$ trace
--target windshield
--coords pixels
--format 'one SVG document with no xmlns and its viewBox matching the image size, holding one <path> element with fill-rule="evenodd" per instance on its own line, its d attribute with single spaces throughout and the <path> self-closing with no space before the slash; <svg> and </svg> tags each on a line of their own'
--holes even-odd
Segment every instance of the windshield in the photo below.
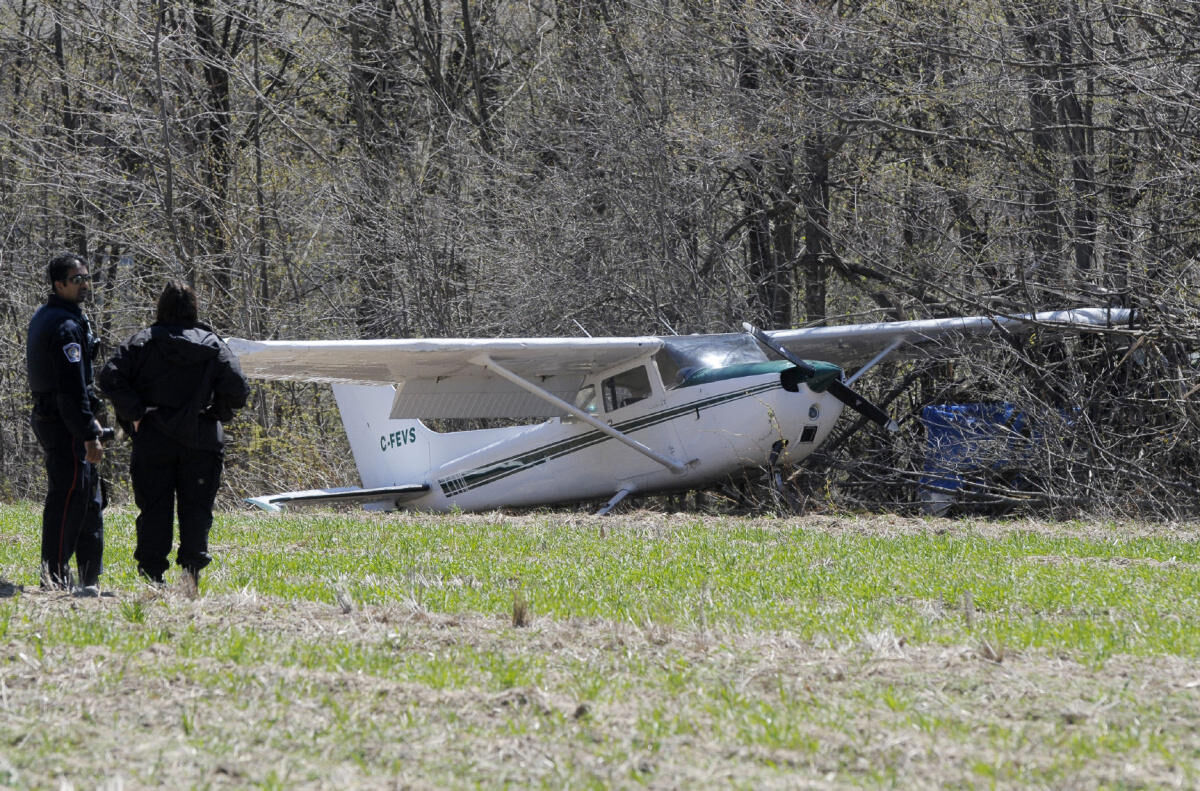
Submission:
<svg viewBox="0 0 1200 791">
<path fill-rule="evenodd" d="M 756 341 L 749 334 L 729 333 L 716 335 L 690 336 L 675 336 L 663 338 L 664 346 L 655 356 L 664 384 L 669 389 L 677 386 L 698 369 L 716 369 L 741 364 L 765 362 L 769 359 Z"/>
</svg>

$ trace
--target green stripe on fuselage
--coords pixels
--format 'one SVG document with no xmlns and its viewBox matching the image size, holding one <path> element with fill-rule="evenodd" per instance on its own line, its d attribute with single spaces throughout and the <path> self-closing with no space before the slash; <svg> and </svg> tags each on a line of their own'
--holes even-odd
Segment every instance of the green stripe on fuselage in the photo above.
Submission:
<svg viewBox="0 0 1200 791">
<path fill-rule="evenodd" d="M 612 441 L 612 437 L 602 432 L 593 430 L 580 435 L 523 452 L 461 474 L 441 479 L 437 482 L 446 496 L 455 496 L 479 487 L 496 482 L 516 473 L 587 448 L 604 441 Z M 647 429 L 689 413 L 699 412 L 776 389 L 782 386 L 777 380 L 752 387 L 702 399 L 614 424 L 615 429 L 628 434 Z"/>
</svg>

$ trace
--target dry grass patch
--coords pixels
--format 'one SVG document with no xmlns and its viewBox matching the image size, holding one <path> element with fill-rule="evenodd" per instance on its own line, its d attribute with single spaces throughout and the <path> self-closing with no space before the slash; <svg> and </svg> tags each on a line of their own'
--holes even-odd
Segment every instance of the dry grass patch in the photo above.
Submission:
<svg viewBox="0 0 1200 791">
<path fill-rule="evenodd" d="M 1200 780 L 1200 654 L 1191 635 L 1197 558 L 1194 526 L 1007 523 L 831 516 L 791 520 L 728 520 L 642 512 L 605 520 L 565 513 L 428 517 L 333 514 L 292 520 L 228 514 L 215 531 L 218 558 L 194 599 L 181 589 L 154 590 L 137 584 L 128 562 L 128 513 L 111 514 L 110 596 L 87 600 L 26 590 L 35 515 L 0 510 L 27 537 L 0 547 L 0 788 L 330 788 L 550 787 L 557 788 L 1191 787 Z"/>
<path fill-rule="evenodd" d="M 174 592 L 146 598 L 141 621 L 128 620 L 129 596 L 88 601 L 28 592 L 11 601 L 0 699 L 10 787 L 43 787 L 64 778 L 83 788 L 106 782 L 124 787 L 455 787 L 484 786 L 819 787 L 898 785 L 929 788 L 990 783 L 1085 787 L 1191 785 L 1200 748 L 1200 666 L 1180 659 L 1112 660 L 1101 670 L 1033 652 L 990 657 L 980 646 L 914 647 L 891 633 L 874 634 L 854 645 L 820 647 L 783 634 L 727 634 L 578 619 L 561 622 L 538 618 L 519 630 L 500 617 L 438 615 L 396 606 L 341 606 L 274 600 L 249 593 L 202 596 L 194 601 Z M 153 638 L 138 650 L 115 649 L 133 634 L 86 646 L 37 647 L 64 619 L 104 620 L 116 632 L 147 632 Z M 537 684 L 515 675 L 512 686 L 479 663 L 488 656 L 501 663 L 537 660 Z M 431 673 L 439 663 L 458 663 L 461 676 L 445 684 Z M 306 658 L 311 646 L 325 646 L 335 658 L 332 667 Z M 381 651 L 393 660 L 375 666 L 357 658 Z M 198 656 L 187 636 L 200 634 L 209 648 Z M 257 636 L 241 654 L 231 648 L 245 635 Z"/>
</svg>

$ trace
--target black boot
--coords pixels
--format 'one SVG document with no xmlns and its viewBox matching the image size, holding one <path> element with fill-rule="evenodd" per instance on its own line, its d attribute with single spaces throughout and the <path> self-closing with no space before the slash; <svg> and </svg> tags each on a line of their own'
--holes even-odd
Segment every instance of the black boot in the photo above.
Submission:
<svg viewBox="0 0 1200 791">
<path fill-rule="evenodd" d="M 165 582 L 162 573 L 152 574 L 139 566 L 138 571 L 139 576 L 147 583 L 153 587 L 165 587 Z"/>
</svg>

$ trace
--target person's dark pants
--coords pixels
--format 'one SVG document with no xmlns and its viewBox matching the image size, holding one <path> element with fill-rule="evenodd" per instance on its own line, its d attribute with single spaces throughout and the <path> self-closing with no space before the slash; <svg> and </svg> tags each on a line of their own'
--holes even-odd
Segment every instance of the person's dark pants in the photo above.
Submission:
<svg viewBox="0 0 1200 791">
<path fill-rule="evenodd" d="M 102 572 L 103 534 L 101 487 L 97 467 L 86 461 L 86 451 L 83 440 L 76 438 L 58 419 L 43 419 L 35 417 L 32 421 L 33 430 L 44 452 L 48 486 L 43 512 L 41 557 L 42 563 L 42 586 L 65 588 L 71 585 L 70 560 L 75 557 L 81 585 L 96 585 Z"/>
<path fill-rule="evenodd" d="M 177 503 L 180 542 L 176 558 L 178 565 L 194 574 L 209 564 L 208 539 L 213 517 L 213 505 L 219 485 L 223 462 L 223 451 L 188 448 L 160 432 L 151 423 L 144 423 L 133 437 L 130 473 L 135 502 L 140 512 L 136 521 L 136 547 L 134 555 L 139 573 L 153 581 L 161 581 L 170 564 L 168 557 L 173 541 L 173 521 Z"/>
</svg>

